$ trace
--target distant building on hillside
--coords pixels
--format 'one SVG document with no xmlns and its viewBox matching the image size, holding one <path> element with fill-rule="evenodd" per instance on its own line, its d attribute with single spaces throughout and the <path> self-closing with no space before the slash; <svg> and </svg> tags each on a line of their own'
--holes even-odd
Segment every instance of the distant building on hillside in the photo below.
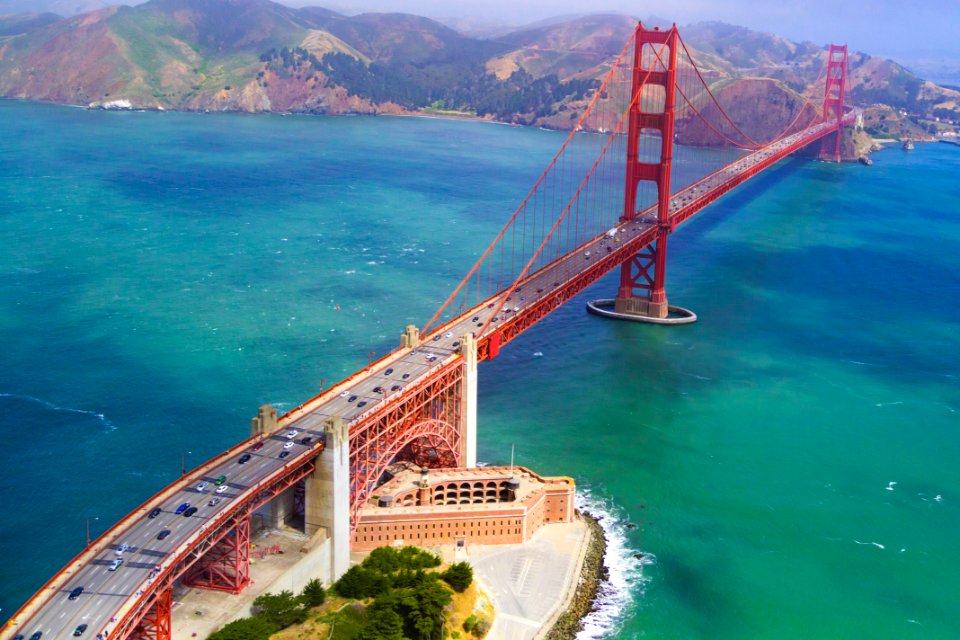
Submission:
<svg viewBox="0 0 960 640">
<path fill-rule="evenodd" d="M 449 544 L 465 545 L 470 542 L 480 544 L 507 544 L 524 542 L 544 524 L 572 521 L 574 513 L 575 482 L 569 477 L 543 477 L 524 467 L 487 467 L 468 469 L 421 469 L 412 465 L 401 465 L 394 469 L 394 477 L 379 487 L 376 496 L 360 507 L 351 547 L 355 551 L 363 551 L 395 543 L 422 546 Z"/>
</svg>

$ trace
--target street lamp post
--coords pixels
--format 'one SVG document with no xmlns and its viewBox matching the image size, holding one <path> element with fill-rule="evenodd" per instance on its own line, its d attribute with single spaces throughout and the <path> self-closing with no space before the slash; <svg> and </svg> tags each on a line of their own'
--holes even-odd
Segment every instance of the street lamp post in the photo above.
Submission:
<svg viewBox="0 0 960 640">
<path fill-rule="evenodd" d="M 91 543 L 91 533 L 90 524 L 91 518 L 87 516 L 86 521 L 86 546 L 89 547 Z M 92 520 L 98 520 L 98 517 L 93 517 Z"/>
<path fill-rule="evenodd" d="M 192 452 L 183 450 L 185 451 L 182 451 L 181 462 L 181 475 L 185 475 L 186 473 L 185 462 L 185 456 L 188 454 L 192 454 Z"/>
</svg>

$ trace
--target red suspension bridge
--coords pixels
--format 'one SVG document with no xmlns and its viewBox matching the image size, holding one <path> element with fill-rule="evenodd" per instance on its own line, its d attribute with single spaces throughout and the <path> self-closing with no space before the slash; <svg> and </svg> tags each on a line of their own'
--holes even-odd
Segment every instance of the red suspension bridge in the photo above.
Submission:
<svg viewBox="0 0 960 640">
<path fill-rule="evenodd" d="M 171 592 L 176 583 L 237 593 L 249 584 L 250 519 L 282 495 L 292 495 L 293 511 L 302 515 L 306 534 L 325 531 L 332 540 L 332 579 L 343 572 L 359 506 L 369 498 L 391 462 L 407 458 L 435 468 L 476 465 L 476 363 L 496 356 L 505 345 L 610 271 L 621 269 L 612 312 L 621 317 L 662 320 L 670 315 L 665 283 L 668 240 L 677 227 L 723 195 L 793 153 L 818 141 L 821 158 L 839 161 L 843 127 L 852 124 L 856 114 L 845 106 L 846 47 L 830 45 L 814 89 L 822 98 L 794 96 L 792 115 L 777 134 L 760 140 L 749 123 L 736 123 L 701 72 L 676 29 L 650 30 L 638 25 L 555 157 L 485 252 L 424 327 L 407 326 L 400 348 L 281 417 L 265 406 L 254 420 L 253 436 L 171 484 L 116 524 L 51 578 L 2 628 L 1 640 L 34 640 L 80 634 L 95 639 L 171 638 Z M 200 512 L 183 517 L 177 507 L 188 502 Z M 343 470 L 342 490 L 338 488 L 338 468 Z"/>
</svg>

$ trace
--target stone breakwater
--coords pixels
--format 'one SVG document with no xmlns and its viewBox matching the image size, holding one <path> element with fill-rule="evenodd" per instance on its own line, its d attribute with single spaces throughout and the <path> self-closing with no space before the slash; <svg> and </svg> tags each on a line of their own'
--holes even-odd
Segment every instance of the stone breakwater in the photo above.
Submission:
<svg viewBox="0 0 960 640">
<path fill-rule="evenodd" d="M 577 586 L 570 606 L 559 618 L 547 634 L 543 636 L 543 640 L 574 640 L 583 627 L 582 620 L 593 608 L 599 592 L 600 586 L 609 576 L 604 561 L 607 545 L 605 533 L 596 518 L 589 513 L 581 512 L 589 530 L 589 540 Z"/>
</svg>

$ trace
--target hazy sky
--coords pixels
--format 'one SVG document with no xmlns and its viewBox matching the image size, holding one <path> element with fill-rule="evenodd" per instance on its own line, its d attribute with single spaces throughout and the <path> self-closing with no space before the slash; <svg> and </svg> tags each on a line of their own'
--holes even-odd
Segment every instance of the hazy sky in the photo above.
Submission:
<svg viewBox="0 0 960 640">
<path fill-rule="evenodd" d="M 941 57 L 960 61 L 960 0 L 277 0 L 292 6 L 325 6 L 335 10 L 353 13 L 364 11 L 396 11 L 436 17 L 474 17 L 493 23 L 513 26 L 555 16 L 609 11 L 642 17 L 654 15 L 683 24 L 707 20 L 718 20 L 784 36 L 794 40 L 809 40 L 821 45 L 831 41 L 848 43 L 853 49 L 903 60 L 915 60 L 922 57 Z M 108 4 L 139 4 L 145 0 L 0 0 L 0 13 L 33 10 L 52 10 L 63 15 L 70 15 Z"/>
<path fill-rule="evenodd" d="M 332 0 L 326 4 L 332 8 L 375 11 L 400 11 L 436 17 L 452 16 L 485 18 L 492 21 L 519 24 L 562 14 L 610 11 L 640 16 L 655 15 L 685 23 L 706 20 L 719 20 L 781 35 L 794 40 L 809 40 L 821 44 L 831 41 L 848 43 L 852 48 L 875 54 L 900 55 L 941 54 L 960 58 L 960 0 L 605 0 Z M 290 5 L 324 4 L 315 0 L 281 0 Z"/>
</svg>

